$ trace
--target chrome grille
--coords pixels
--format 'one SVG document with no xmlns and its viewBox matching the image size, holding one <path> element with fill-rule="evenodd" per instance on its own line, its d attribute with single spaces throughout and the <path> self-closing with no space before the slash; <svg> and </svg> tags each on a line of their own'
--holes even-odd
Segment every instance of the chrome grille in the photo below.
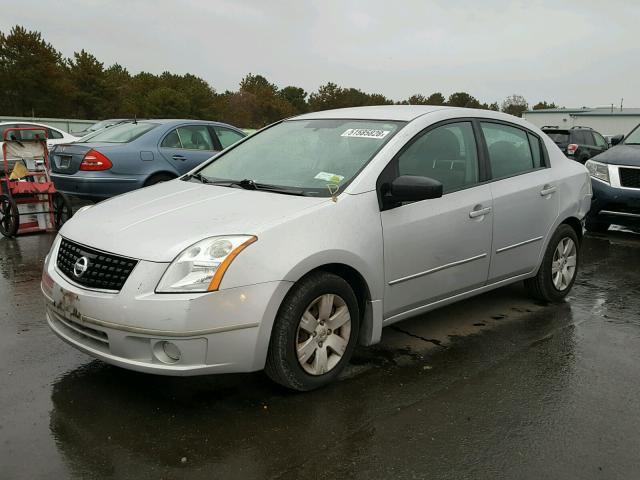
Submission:
<svg viewBox="0 0 640 480">
<path fill-rule="evenodd" d="M 60 271 L 73 282 L 90 289 L 120 291 L 134 268 L 137 264 L 137 260 L 100 251 L 70 241 L 66 239 L 62 239 L 57 258 L 57 266 Z M 82 272 L 74 270 L 78 261 L 82 257 L 86 258 L 86 269 Z"/>
</svg>

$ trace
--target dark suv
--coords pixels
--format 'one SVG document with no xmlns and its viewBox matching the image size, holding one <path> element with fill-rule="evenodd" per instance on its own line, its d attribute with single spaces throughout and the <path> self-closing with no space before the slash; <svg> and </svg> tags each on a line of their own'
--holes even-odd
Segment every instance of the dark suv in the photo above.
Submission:
<svg viewBox="0 0 640 480">
<path fill-rule="evenodd" d="M 569 129 L 563 129 L 556 126 L 544 126 L 541 130 L 549 136 L 568 157 L 583 164 L 589 159 L 603 152 L 608 149 L 609 145 L 602 135 L 589 127 L 576 126 Z"/>
</svg>

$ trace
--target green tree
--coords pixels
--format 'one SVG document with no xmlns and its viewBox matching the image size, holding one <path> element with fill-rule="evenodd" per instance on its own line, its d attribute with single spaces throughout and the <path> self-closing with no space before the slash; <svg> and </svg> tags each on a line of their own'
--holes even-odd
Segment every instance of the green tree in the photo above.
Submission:
<svg viewBox="0 0 640 480">
<path fill-rule="evenodd" d="M 520 95 L 514 94 L 508 97 L 503 101 L 502 106 L 502 111 L 505 113 L 520 117 L 522 116 L 522 113 L 528 109 L 528 103 L 524 97 Z"/>
<path fill-rule="evenodd" d="M 548 103 L 546 101 L 542 101 L 535 104 L 532 108 L 533 110 L 552 109 L 558 108 L 558 107 L 554 102 Z"/>
<path fill-rule="evenodd" d="M 169 87 L 162 86 L 152 91 L 147 95 L 146 99 L 148 116 L 152 118 L 184 118 L 188 116 L 189 106 L 189 99 L 185 94 Z"/>
<path fill-rule="evenodd" d="M 45 41 L 39 32 L 29 31 L 20 26 L 14 26 L 7 36 L 0 31 L 0 111 L 6 115 L 29 116 L 63 116 L 71 113 L 71 102 L 73 87 L 69 81 L 65 63 L 60 53 L 50 44 Z"/>
<path fill-rule="evenodd" d="M 307 101 L 306 99 L 308 94 L 305 90 L 299 87 L 291 86 L 287 86 L 277 92 L 279 96 L 290 104 L 298 114 L 308 112 L 308 107 Z"/>
<path fill-rule="evenodd" d="M 457 92 L 450 95 L 448 100 L 447 105 L 456 107 L 473 108 L 482 108 L 482 105 L 476 98 L 465 92 Z"/>
<path fill-rule="evenodd" d="M 101 117 L 105 109 L 107 101 L 106 88 L 106 78 L 103 63 L 99 62 L 95 57 L 84 50 L 79 51 L 81 52 L 76 52 L 73 59 L 68 60 L 68 66 L 69 76 L 74 88 L 72 101 L 75 111 L 75 116 L 82 118 L 87 118 L 92 119 Z"/>
</svg>

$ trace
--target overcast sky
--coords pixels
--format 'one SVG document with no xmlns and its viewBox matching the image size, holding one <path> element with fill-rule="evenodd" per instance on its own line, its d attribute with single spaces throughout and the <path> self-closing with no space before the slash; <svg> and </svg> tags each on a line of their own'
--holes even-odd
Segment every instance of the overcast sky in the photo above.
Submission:
<svg viewBox="0 0 640 480">
<path fill-rule="evenodd" d="M 0 31 L 7 32 L 15 23 L 39 32 L 67 57 L 83 48 L 108 65 L 118 62 L 134 74 L 142 70 L 153 72 L 193 73 L 207 80 L 216 90 L 235 89 L 245 73 L 260 73 L 279 86 L 298 85 L 310 92 L 328 81 L 385 95 L 396 100 L 420 93 L 467 91 L 483 102 L 501 101 L 512 92 L 524 95 L 531 104 L 544 99 L 567 107 L 618 104 L 623 96 L 625 107 L 640 107 L 640 0 L 528 0 L 524 1 L 468 0 L 431 1 L 425 0 L 308 1 L 176 0 L 81 1 L 23 0 L 1 10 Z"/>
</svg>

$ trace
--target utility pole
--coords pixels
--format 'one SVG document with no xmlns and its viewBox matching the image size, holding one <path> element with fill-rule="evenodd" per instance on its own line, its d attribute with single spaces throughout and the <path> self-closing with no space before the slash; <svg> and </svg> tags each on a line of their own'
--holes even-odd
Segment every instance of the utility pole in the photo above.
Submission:
<svg viewBox="0 0 640 480">
<path fill-rule="evenodd" d="M 625 99 L 621 98 L 620 107 L 621 112 L 623 109 L 623 100 Z"/>
</svg>

